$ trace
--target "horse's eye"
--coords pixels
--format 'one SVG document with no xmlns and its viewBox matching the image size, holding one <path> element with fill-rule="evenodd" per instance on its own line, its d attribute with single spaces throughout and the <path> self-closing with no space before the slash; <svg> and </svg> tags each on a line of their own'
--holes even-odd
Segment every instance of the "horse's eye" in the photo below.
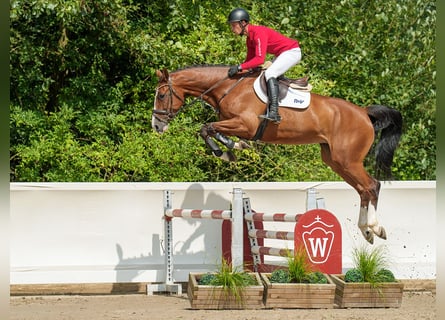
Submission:
<svg viewBox="0 0 445 320">
<path fill-rule="evenodd" d="M 161 101 L 162 100 L 165 98 L 165 94 L 159 94 L 158 97 Z"/>
</svg>

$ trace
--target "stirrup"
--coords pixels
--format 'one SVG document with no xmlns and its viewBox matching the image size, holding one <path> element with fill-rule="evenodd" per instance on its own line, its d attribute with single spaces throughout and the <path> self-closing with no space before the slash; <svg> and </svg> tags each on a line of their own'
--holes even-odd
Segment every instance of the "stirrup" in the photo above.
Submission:
<svg viewBox="0 0 445 320">
<path fill-rule="evenodd" d="M 267 120 L 272 122 L 276 124 L 279 124 L 281 121 L 281 117 L 278 113 L 275 117 L 272 117 L 268 114 L 264 114 L 266 115 L 259 115 L 259 118 Z"/>
</svg>

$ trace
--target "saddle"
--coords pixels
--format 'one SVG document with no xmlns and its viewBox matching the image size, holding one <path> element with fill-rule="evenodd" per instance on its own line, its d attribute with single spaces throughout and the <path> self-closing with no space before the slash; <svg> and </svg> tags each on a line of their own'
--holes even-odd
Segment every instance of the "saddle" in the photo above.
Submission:
<svg viewBox="0 0 445 320">
<path fill-rule="evenodd" d="M 312 85 L 309 84 L 308 77 L 305 77 L 294 79 L 287 78 L 282 75 L 277 78 L 280 90 L 280 96 L 282 99 L 281 95 L 283 91 L 285 95 L 289 87 L 290 88 L 302 91 L 311 91 Z M 266 92 L 267 86 L 264 77 L 264 72 L 261 76 L 260 84 L 261 82 L 261 88 Z M 272 65 L 272 61 L 266 61 L 263 65 L 261 69 L 265 70 Z"/>
<path fill-rule="evenodd" d="M 281 76 L 277 78 L 278 82 L 283 84 L 287 86 L 298 90 L 309 91 L 313 88 L 312 87 L 309 83 L 308 81 L 308 77 L 304 77 L 296 79 L 290 79 L 283 76 Z"/>
<path fill-rule="evenodd" d="M 312 87 L 308 82 L 308 77 L 301 78 L 297 79 L 290 79 L 283 76 L 277 77 L 279 88 L 279 99 L 282 100 L 287 95 L 289 88 L 290 88 L 302 91 L 307 91 L 307 92 L 311 91 Z M 260 76 L 260 85 L 263 92 L 267 92 L 267 86 L 264 71 Z"/>
</svg>

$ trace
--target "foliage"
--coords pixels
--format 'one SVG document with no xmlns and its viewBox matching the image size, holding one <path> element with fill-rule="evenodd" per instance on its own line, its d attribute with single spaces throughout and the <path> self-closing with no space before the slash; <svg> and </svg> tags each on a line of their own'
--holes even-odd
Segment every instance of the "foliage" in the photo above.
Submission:
<svg viewBox="0 0 445 320">
<path fill-rule="evenodd" d="M 378 282 L 395 282 L 396 280 L 394 275 L 392 271 L 384 268 L 382 269 L 380 269 L 376 274 L 376 278 Z"/>
<path fill-rule="evenodd" d="M 435 180 L 436 127 L 435 122 L 436 73 L 435 40 L 436 7 L 434 1 L 426 0 L 373 2 L 362 0 L 343 0 L 339 2 L 313 1 L 220 1 L 217 6 L 210 0 L 171 0 L 160 2 L 149 2 L 138 0 L 95 1 L 65 0 L 33 1 L 11 0 L 10 8 L 10 181 L 312 181 L 339 180 L 338 176 L 321 162 L 318 145 L 294 146 L 253 143 L 251 149 L 237 152 L 238 163 L 226 163 L 209 155 L 198 133 L 201 124 L 216 119 L 213 111 L 198 104 L 187 109 L 173 121 L 167 134 L 159 135 L 151 130 L 151 111 L 156 82 L 155 70 L 165 67 L 171 70 L 194 64 L 237 64 L 245 58 L 244 40 L 232 34 L 226 23 L 227 14 L 236 6 L 243 6 L 251 13 L 252 23 L 268 25 L 300 41 L 304 60 L 285 74 L 290 77 L 309 76 L 315 92 L 325 95 L 341 97 L 359 105 L 384 104 L 400 110 L 404 118 L 404 133 L 393 163 L 394 175 L 401 180 Z M 366 165 L 372 169 L 372 159 Z"/>
<path fill-rule="evenodd" d="M 386 249 L 384 246 L 370 247 L 363 246 L 358 248 L 353 248 L 353 258 L 354 268 L 347 271 L 345 275 L 345 282 L 367 282 L 376 287 L 379 283 L 386 282 L 394 282 L 395 280 L 394 274 L 388 268 L 388 260 L 386 254 Z"/>
<path fill-rule="evenodd" d="M 233 270 L 232 265 L 223 258 L 218 270 L 214 273 L 208 273 L 201 276 L 198 280 L 198 284 L 203 285 L 217 286 L 221 286 L 223 290 L 224 296 L 223 298 L 234 298 L 238 302 L 242 303 L 243 299 L 244 289 L 248 286 L 254 285 L 258 285 L 257 281 L 252 275 L 247 272 L 238 270 Z M 221 297 L 217 297 L 218 299 Z"/>
<path fill-rule="evenodd" d="M 293 254 L 289 253 L 287 259 L 287 264 L 289 275 L 290 282 L 295 282 L 300 283 L 305 282 L 308 276 L 312 271 L 312 266 L 308 258 L 307 253 L 304 247 L 300 245 L 300 247 L 295 248 Z"/>
<path fill-rule="evenodd" d="M 308 281 L 309 283 L 322 284 L 327 284 L 328 282 L 328 281 L 326 277 L 323 273 L 319 271 L 317 271 L 310 273 L 308 276 Z"/>
<path fill-rule="evenodd" d="M 314 283 L 325 284 L 329 282 L 326 277 L 323 273 L 314 270 L 310 262 L 305 248 L 302 246 L 295 249 L 293 255 L 289 250 L 287 258 L 287 269 L 278 268 L 271 273 L 270 277 L 270 281 L 276 283 Z"/>
<path fill-rule="evenodd" d="M 289 277 L 289 273 L 287 270 L 281 269 L 276 269 L 271 273 L 270 280 L 273 283 L 289 283 L 290 281 Z"/>
<path fill-rule="evenodd" d="M 355 268 L 348 270 L 345 275 L 345 282 L 364 282 L 364 280 L 363 275 L 361 271 Z"/>
</svg>

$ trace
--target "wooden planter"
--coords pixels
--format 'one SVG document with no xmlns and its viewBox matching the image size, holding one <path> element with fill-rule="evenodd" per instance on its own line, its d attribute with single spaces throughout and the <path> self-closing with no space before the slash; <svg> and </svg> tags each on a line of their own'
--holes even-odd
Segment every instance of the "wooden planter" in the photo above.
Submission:
<svg viewBox="0 0 445 320">
<path fill-rule="evenodd" d="M 258 273 L 250 273 L 256 278 L 258 285 L 248 286 L 243 289 L 242 299 L 237 299 L 232 295 L 225 292 L 221 286 L 199 285 L 198 281 L 204 273 L 189 273 L 188 292 L 188 296 L 192 309 L 261 309 L 263 306 L 263 294 L 264 288 Z"/>
<path fill-rule="evenodd" d="M 325 309 L 333 308 L 334 304 L 335 290 L 335 285 L 328 276 L 328 284 L 317 284 L 295 283 L 271 283 L 270 280 L 271 273 L 261 273 L 261 277 L 265 286 L 264 299 L 264 304 L 266 308 L 327 308 Z"/>
<path fill-rule="evenodd" d="M 332 281 L 336 284 L 335 303 L 341 308 L 397 308 L 401 306 L 403 291 L 403 283 L 399 282 L 380 283 L 377 287 L 373 287 L 368 283 L 352 283 L 344 281 L 344 275 L 331 275 Z"/>
</svg>

